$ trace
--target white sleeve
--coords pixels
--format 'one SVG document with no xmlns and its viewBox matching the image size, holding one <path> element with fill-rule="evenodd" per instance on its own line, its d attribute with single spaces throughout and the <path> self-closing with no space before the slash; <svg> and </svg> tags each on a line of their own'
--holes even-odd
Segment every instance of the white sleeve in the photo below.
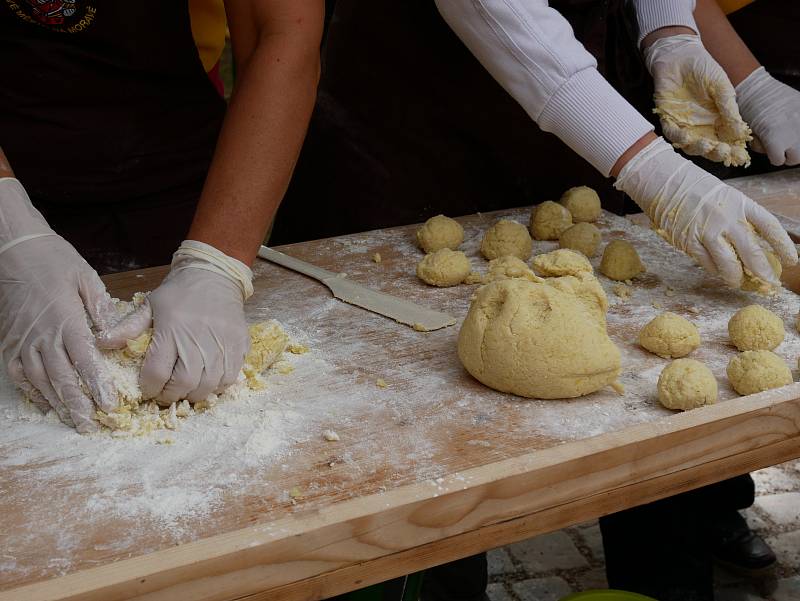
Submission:
<svg viewBox="0 0 800 601">
<path fill-rule="evenodd" d="M 621 155 L 645 134 L 653 130 L 653 126 L 613 89 L 597 70 L 597 62 L 575 38 L 568 22 L 544 0 L 435 0 L 438 9 L 449 25 L 487 70 L 526 111 L 542 130 L 552 133 L 606 176 Z"/>
<path fill-rule="evenodd" d="M 699 34 L 699 30 L 693 16 L 696 0 L 633 0 L 639 28 L 639 34 L 637 42 L 637 47 L 647 35 L 660 28 L 671 26 L 684 26 L 692 29 Z"/>
</svg>

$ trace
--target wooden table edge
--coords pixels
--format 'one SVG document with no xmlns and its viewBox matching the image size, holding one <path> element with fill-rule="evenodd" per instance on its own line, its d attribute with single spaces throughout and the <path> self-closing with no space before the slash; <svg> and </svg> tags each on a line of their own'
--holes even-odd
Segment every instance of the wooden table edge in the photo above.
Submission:
<svg viewBox="0 0 800 601">
<path fill-rule="evenodd" d="M 303 511 L 302 502 L 291 516 L 45 581 L 0 592 L 0 600 L 52 601 L 146 599 L 150 601 L 185 598 L 219 601 L 238 599 L 319 599 L 617 511 L 800 456 L 800 383 L 729 401 L 644 424 L 477 467 L 434 481 L 424 481 L 317 510 Z"/>
</svg>

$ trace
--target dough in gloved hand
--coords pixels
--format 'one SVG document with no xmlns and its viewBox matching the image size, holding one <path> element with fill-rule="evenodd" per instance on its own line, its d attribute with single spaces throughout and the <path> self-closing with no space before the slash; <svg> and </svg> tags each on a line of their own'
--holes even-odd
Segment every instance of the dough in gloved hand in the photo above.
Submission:
<svg viewBox="0 0 800 601">
<path fill-rule="evenodd" d="M 484 257 L 489 260 L 511 255 L 515 256 L 524 261 L 530 258 L 532 250 L 532 241 L 527 229 L 520 223 L 508 220 L 500 220 L 487 230 L 481 243 L 480 250 Z"/>
</svg>

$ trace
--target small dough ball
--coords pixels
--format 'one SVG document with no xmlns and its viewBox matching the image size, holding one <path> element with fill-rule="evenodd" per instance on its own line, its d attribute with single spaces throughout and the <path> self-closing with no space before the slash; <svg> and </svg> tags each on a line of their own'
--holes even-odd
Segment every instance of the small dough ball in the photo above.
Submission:
<svg viewBox="0 0 800 601">
<path fill-rule="evenodd" d="M 500 220 L 486 231 L 480 249 L 484 257 L 490 260 L 510 255 L 515 256 L 523 260 L 529 259 L 532 251 L 532 240 L 525 226 L 517 222 L 506 220 Z"/>
<path fill-rule="evenodd" d="M 785 334 L 784 324 L 780 317 L 760 305 L 751 305 L 741 309 L 735 313 L 728 323 L 728 329 L 730 340 L 740 351 L 763 350 L 773 350 L 783 341 Z"/>
<path fill-rule="evenodd" d="M 756 292 L 766 294 L 772 291 L 774 287 L 760 278 L 756 276 L 745 267 L 741 288 L 743 291 Z M 765 251 L 765 255 L 777 278 L 780 279 L 782 272 L 782 266 L 780 261 L 776 255 L 770 251 Z"/>
<path fill-rule="evenodd" d="M 668 409 L 688 410 L 717 402 L 718 391 L 717 381 L 707 366 L 695 359 L 676 359 L 663 369 L 657 382 L 658 397 L 661 404 Z"/>
<path fill-rule="evenodd" d="M 645 349 L 663 358 L 673 358 L 684 357 L 696 349 L 700 344 L 699 332 L 695 325 L 683 317 L 671 312 L 665 312 L 654 318 L 643 327 L 639 335 L 639 343 Z"/>
<path fill-rule="evenodd" d="M 456 221 L 443 215 L 437 215 L 427 220 L 423 226 L 416 233 L 417 241 L 424 252 L 430 253 L 437 251 L 443 248 L 457 249 L 464 239 L 464 231 L 461 225 Z"/>
<path fill-rule="evenodd" d="M 559 201 L 571 214 L 573 222 L 593 222 L 598 220 L 602 212 L 600 199 L 596 191 L 587 186 L 577 186 L 569 189 L 563 193 Z"/>
<path fill-rule="evenodd" d="M 517 278 L 497 281 L 480 288 L 476 294 L 459 334 L 458 355 L 466 370 L 486 386 L 525 397 L 547 399 L 570 398 L 588 394 L 615 382 L 620 372 L 620 352 L 608 336 L 605 329 L 575 296 L 545 284 Z"/>
<path fill-rule="evenodd" d="M 588 257 L 594 257 L 597 253 L 601 240 L 601 235 L 600 231 L 597 227 L 590 223 L 581 222 L 574 225 L 569 228 L 562 233 L 559 239 L 559 244 L 561 248 L 571 249 L 581 253 Z"/>
<path fill-rule="evenodd" d="M 601 260 L 600 269 L 601 273 L 613 280 L 620 281 L 628 280 L 645 271 L 645 267 L 642 263 L 636 250 L 630 243 L 624 240 L 614 240 L 607 245 L 605 249 Z"/>
<path fill-rule="evenodd" d="M 417 276 L 423 281 L 431 285 L 441 287 L 448 287 L 457 285 L 463 282 L 471 272 L 471 266 L 469 260 L 462 251 L 454 251 L 448 248 L 444 248 L 427 255 L 417 265 Z"/>
<path fill-rule="evenodd" d="M 513 278 L 524 278 L 533 281 L 541 282 L 543 278 L 537 277 L 524 261 L 514 256 L 508 255 L 491 261 L 490 260 L 488 273 L 485 280 L 486 283 L 500 279 Z"/>
<path fill-rule="evenodd" d="M 730 361 L 727 368 L 727 374 L 730 384 L 739 395 L 748 395 L 790 384 L 793 382 L 791 371 L 782 358 L 767 350 L 755 350 L 744 352 L 733 357 Z"/>
<path fill-rule="evenodd" d="M 545 201 L 533 209 L 531 214 L 529 227 L 531 235 L 538 240 L 557 240 L 561 234 L 572 225 L 572 217 L 569 211 L 564 207 L 552 201 Z"/>
<path fill-rule="evenodd" d="M 593 273 L 593 269 L 587 258 L 583 255 L 572 250 L 566 249 L 557 249 L 557 250 L 535 256 L 532 262 L 534 270 L 544 276 L 554 277 L 553 276 L 577 275 L 581 273 Z"/>
</svg>

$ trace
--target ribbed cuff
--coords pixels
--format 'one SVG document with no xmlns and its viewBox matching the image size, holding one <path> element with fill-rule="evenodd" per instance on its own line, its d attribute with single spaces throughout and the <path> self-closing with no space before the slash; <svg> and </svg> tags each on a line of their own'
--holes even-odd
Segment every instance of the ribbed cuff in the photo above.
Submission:
<svg viewBox="0 0 800 601">
<path fill-rule="evenodd" d="M 700 35 L 693 16 L 695 5 L 695 0 L 634 0 L 639 29 L 638 46 L 647 35 L 660 28 L 672 26 L 683 26 L 691 28 Z"/>
<path fill-rule="evenodd" d="M 622 154 L 643 136 L 655 128 L 615 91 L 596 69 L 590 68 L 578 72 L 563 84 L 550 99 L 537 121 L 541 129 L 554 134 L 605 176 L 609 176 L 611 169 Z"/>
<path fill-rule="evenodd" d="M 204 269 L 217 273 L 226 277 L 239 285 L 244 300 L 246 301 L 254 292 L 252 283 L 253 277 L 251 269 L 240 261 L 223 253 L 211 245 L 196 240 L 184 240 L 173 256 L 173 266 L 184 257 L 203 260 L 205 264 L 196 264 L 191 267 Z"/>
</svg>

